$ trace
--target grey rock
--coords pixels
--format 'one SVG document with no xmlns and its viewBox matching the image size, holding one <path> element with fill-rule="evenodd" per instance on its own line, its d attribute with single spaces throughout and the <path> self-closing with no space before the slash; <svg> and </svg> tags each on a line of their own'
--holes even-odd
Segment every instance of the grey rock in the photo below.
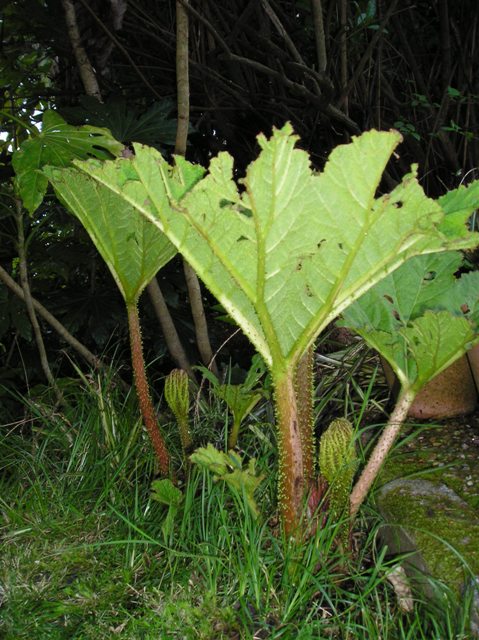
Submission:
<svg viewBox="0 0 479 640">
<path fill-rule="evenodd" d="M 421 596 L 430 599 L 442 598 L 437 585 L 444 582 L 459 599 L 466 589 L 479 585 L 479 514 L 450 488 L 444 484 L 422 479 L 410 479 L 398 478 L 387 483 L 376 493 L 376 504 L 385 523 L 380 532 L 381 538 L 392 554 L 405 554 L 404 567 L 414 586 Z M 479 639 L 479 591 L 474 588 L 471 622 L 471 634 Z"/>
</svg>

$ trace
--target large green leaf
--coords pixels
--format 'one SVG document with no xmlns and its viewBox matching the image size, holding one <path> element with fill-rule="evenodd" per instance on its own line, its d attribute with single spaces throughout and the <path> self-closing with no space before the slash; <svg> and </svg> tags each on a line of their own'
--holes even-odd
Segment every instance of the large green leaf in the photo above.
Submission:
<svg viewBox="0 0 479 640">
<path fill-rule="evenodd" d="M 73 159 L 86 159 L 92 157 L 107 159 L 120 154 L 123 148 L 122 144 L 114 139 L 108 130 L 87 125 L 78 127 L 69 125 L 56 113 L 52 111 L 45 111 L 41 131 L 38 135 L 28 138 L 13 155 L 12 160 L 16 175 L 16 189 L 26 209 L 32 214 L 41 203 L 47 189 L 48 179 L 40 170 L 46 165 L 65 167 L 69 165 Z"/>
<path fill-rule="evenodd" d="M 344 325 L 354 329 L 389 361 L 403 386 L 417 391 L 436 375 L 458 358 L 474 343 L 479 341 L 479 327 L 477 313 L 479 294 L 479 273 L 468 274 L 457 279 L 455 275 L 461 262 L 462 255 L 457 252 L 446 252 L 441 254 L 417 256 L 409 260 L 394 272 L 378 283 L 344 312 Z"/>
<path fill-rule="evenodd" d="M 232 158 L 224 152 L 212 160 L 207 176 L 187 190 L 183 184 L 193 184 L 189 177 L 194 168 L 183 159 L 173 171 L 154 149 L 135 146 L 136 156 L 125 165 L 123 161 L 103 164 L 79 163 L 81 169 L 121 196 L 162 229 L 253 342 L 268 364 L 283 368 L 295 363 L 323 328 L 357 298 L 413 255 L 477 244 L 477 237 L 458 225 L 447 238 L 438 228 L 444 219 L 444 212 L 438 203 L 426 197 L 413 172 L 390 194 L 376 198 L 376 192 L 384 169 L 400 139 L 399 133 L 370 131 L 333 151 L 322 174 L 311 171 L 307 153 L 295 148 L 296 138 L 288 124 L 268 139 L 260 135 L 261 154 L 250 167 L 240 188 L 234 183 Z"/>
<path fill-rule="evenodd" d="M 48 167 L 43 170 L 50 180 L 58 197 L 76 216 L 86 229 L 99 252 L 107 264 L 126 302 L 135 303 L 144 288 L 160 268 L 166 264 L 175 254 L 176 250 L 163 233 L 124 199 L 83 173 L 73 168 L 67 169 L 59 169 Z"/>
<path fill-rule="evenodd" d="M 479 181 L 476 180 L 466 187 L 462 185 L 457 189 L 449 191 L 439 198 L 438 202 L 446 214 L 446 218 L 441 226 L 441 230 L 447 235 L 454 235 L 459 229 L 463 228 L 464 223 L 479 206 Z"/>
</svg>

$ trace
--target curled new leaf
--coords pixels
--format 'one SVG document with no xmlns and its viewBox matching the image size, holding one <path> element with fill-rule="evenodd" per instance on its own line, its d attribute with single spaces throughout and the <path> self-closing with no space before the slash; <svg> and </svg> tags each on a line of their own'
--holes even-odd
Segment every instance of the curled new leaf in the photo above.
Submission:
<svg viewBox="0 0 479 640">
<path fill-rule="evenodd" d="M 189 430 L 189 380 L 187 372 L 181 369 L 174 369 L 168 375 L 165 380 L 164 394 L 167 403 L 176 418 L 180 434 L 183 451 L 187 452 L 191 445 L 191 438 Z"/>
<path fill-rule="evenodd" d="M 354 476 L 357 470 L 358 460 L 355 445 L 353 427 L 348 420 L 340 418 L 333 421 L 322 435 L 320 441 L 319 463 L 321 476 L 327 480 L 329 488 L 329 497 L 330 513 L 336 522 L 348 515 L 349 497 Z M 343 543 L 347 547 L 349 535 L 349 525 L 345 522 L 340 525 L 340 536 Z"/>
</svg>

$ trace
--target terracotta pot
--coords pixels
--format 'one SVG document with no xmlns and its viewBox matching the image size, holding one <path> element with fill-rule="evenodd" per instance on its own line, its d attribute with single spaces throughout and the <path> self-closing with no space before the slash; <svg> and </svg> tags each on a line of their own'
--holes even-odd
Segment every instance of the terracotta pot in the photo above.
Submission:
<svg viewBox="0 0 479 640">
<path fill-rule="evenodd" d="M 472 373 L 476 386 L 476 387 L 479 392 L 479 345 L 477 345 L 468 351 L 467 356 Z"/>
<path fill-rule="evenodd" d="M 427 384 L 417 396 L 408 414 L 411 418 L 422 419 L 444 419 L 467 414 L 473 412 L 477 405 L 477 392 L 468 358 L 464 355 Z M 381 362 L 385 373 L 386 380 L 393 393 L 397 392 L 396 377 L 389 364 L 381 358 Z M 478 377 L 479 381 L 479 350 L 478 353 Z"/>
</svg>

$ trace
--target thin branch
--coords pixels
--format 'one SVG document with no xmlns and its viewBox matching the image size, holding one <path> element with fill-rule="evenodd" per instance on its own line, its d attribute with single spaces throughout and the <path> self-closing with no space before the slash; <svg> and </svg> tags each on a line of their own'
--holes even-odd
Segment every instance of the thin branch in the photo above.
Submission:
<svg viewBox="0 0 479 640">
<path fill-rule="evenodd" d="M 181 369 L 185 370 L 193 381 L 196 381 L 193 371 L 180 339 L 161 290 L 156 277 L 147 285 L 148 294 L 164 336 L 165 341 L 169 352 L 176 365 Z"/>
<path fill-rule="evenodd" d="M 317 65 L 318 71 L 325 72 L 327 65 L 326 41 L 324 27 L 322 1 L 320 0 L 311 0 L 313 20 L 317 58 Z"/>
<path fill-rule="evenodd" d="M 177 127 L 175 145 L 175 154 L 185 156 L 186 151 L 189 123 L 189 62 L 188 58 L 189 54 L 189 24 L 188 15 L 183 3 L 177 1 L 176 14 L 176 74 L 177 96 Z"/>
<path fill-rule="evenodd" d="M 338 107 L 346 105 L 349 94 L 357 81 L 367 63 L 370 59 L 373 51 L 379 39 L 381 38 L 386 27 L 397 6 L 398 0 L 391 0 L 387 11 L 377 30 L 375 32 L 367 48 L 358 64 L 356 66 L 353 73 L 348 82 L 344 82 L 347 78 L 347 69 L 345 76 L 342 66 L 342 93 L 338 102 Z M 344 3 L 346 6 L 346 0 L 342 0 Z M 346 47 L 346 41 L 344 41 L 344 47 Z M 344 33 L 344 38 L 346 37 L 346 33 Z M 343 28 L 347 28 L 345 24 Z"/>
<path fill-rule="evenodd" d="M 16 202 L 17 242 L 17 246 L 19 258 L 19 267 L 21 286 L 24 295 L 24 299 L 28 314 L 33 330 L 43 372 L 49 384 L 55 392 L 57 399 L 60 404 L 64 404 L 64 399 L 51 371 L 41 331 L 40 325 L 38 321 L 33 303 L 28 277 L 28 270 L 24 229 L 23 208 L 21 202 L 17 198 Z"/>
<path fill-rule="evenodd" d="M 164 96 L 157 92 L 157 90 L 153 87 L 131 56 L 127 50 L 116 37 L 96 14 L 85 0 L 80 0 L 81 4 L 85 7 L 109 38 L 122 53 L 126 58 L 131 66 L 135 71 L 148 89 L 160 100 L 164 100 Z M 87 95 L 92 95 L 87 92 L 86 90 Z"/>
<path fill-rule="evenodd" d="M 257 61 L 234 54 L 230 54 L 230 59 L 237 62 L 251 67 L 262 73 L 275 78 L 280 82 L 294 94 L 302 98 L 306 101 L 317 106 L 321 112 L 344 125 L 347 130 L 353 133 L 360 133 L 360 128 L 352 119 L 333 105 L 328 103 L 323 95 L 319 96 L 311 92 L 303 85 L 293 82 L 283 74 Z"/>
<path fill-rule="evenodd" d="M 288 49 L 296 62 L 300 64 L 304 65 L 304 61 L 290 37 L 287 31 L 282 24 L 277 15 L 267 0 L 261 0 L 261 3 L 266 13 L 275 27 L 278 32 L 284 40 Z"/>
<path fill-rule="evenodd" d="M 226 42 L 220 35 L 213 25 L 201 14 L 197 10 L 193 8 L 187 0 L 177 0 L 177 4 L 180 3 L 183 8 L 189 13 L 194 16 L 197 20 L 207 28 L 217 41 L 226 53 L 230 54 L 231 52 Z"/>
<path fill-rule="evenodd" d="M 450 23 L 448 5 L 448 0 L 439 0 L 439 13 L 440 23 L 442 62 L 441 66 L 442 84 L 442 90 L 446 91 L 451 79 L 451 48 Z"/>
<path fill-rule="evenodd" d="M 65 18 L 68 34 L 81 78 L 87 94 L 96 97 L 100 102 L 102 101 L 100 88 L 94 71 L 87 54 L 81 42 L 81 38 L 78 26 L 75 8 L 72 0 L 62 0 L 62 4 L 65 12 Z"/>
<path fill-rule="evenodd" d="M 202 361 L 218 378 L 219 372 L 213 354 L 209 338 L 206 318 L 202 298 L 201 285 L 195 272 L 185 259 L 183 263 L 186 282 L 188 290 L 191 309 L 195 327 L 196 340 Z"/>
<path fill-rule="evenodd" d="M 33 306 L 40 316 L 58 333 L 60 337 L 79 353 L 92 367 L 97 368 L 105 366 L 102 361 L 72 335 L 68 331 L 44 306 L 32 296 L 32 300 Z M 13 279 L 4 268 L 0 266 L 0 280 L 14 293 L 21 299 L 25 301 L 25 295 L 23 290 Z"/>
<path fill-rule="evenodd" d="M 348 105 L 347 76 L 348 78 L 348 62 L 347 39 L 347 28 L 348 6 L 347 0 L 340 0 L 340 86 L 342 94 L 337 105 L 339 108 L 343 107 L 346 114 L 349 112 Z"/>
</svg>

